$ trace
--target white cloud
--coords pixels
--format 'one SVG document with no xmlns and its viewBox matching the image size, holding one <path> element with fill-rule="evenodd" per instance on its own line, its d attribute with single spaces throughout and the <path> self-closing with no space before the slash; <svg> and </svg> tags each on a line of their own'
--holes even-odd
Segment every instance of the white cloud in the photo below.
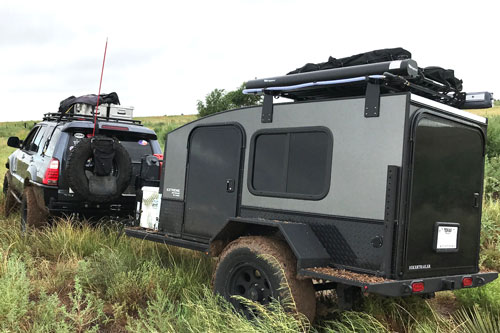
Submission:
<svg viewBox="0 0 500 333">
<path fill-rule="evenodd" d="M 478 1 L 464 5 L 449 1 L 434 2 L 366 1 L 351 2 L 321 1 L 235 1 L 228 1 L 138 2 L 116 1 L 87 1 L 78 3 L 57 1 L 6 1 L 0 7 L 0 93 L 3 109 L 0 121 L 40 119 L 43 113 L 56 111 L 60 101 L 68 96 L 97 92 L 105 39 L 110 37 L 102 92 L 116 91 L 124 105 L 136 106 L 136 116 L 196 113 L 196 100 L 201 99 L 214 88 L 234 89 L 244 81 L 258 77 L 282 75 L 308 62 L 326 61 L 328 56 L 341 57 L 374 49 L 401 46 L 411 51 L 420 66 L 435 65 L 455 69 L 456 75 L 464 80 L 464 88 L 469 91 L 484 90 L 497 91 L 500 97 L 499 69 L 496 63 L 499 51 L 496 21 L 500 6 L 496 2 Z"/>
</svg>

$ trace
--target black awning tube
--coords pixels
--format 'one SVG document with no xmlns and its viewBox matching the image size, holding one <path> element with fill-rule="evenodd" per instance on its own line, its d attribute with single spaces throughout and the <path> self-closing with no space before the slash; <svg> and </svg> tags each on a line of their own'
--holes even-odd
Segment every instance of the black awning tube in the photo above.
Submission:
<svg viewBox="0 0 500 333">
<path fill-rule="evenodd" d="M 251 80 L 246 83 L 246 89 L 265 88 L 279 86 L 287 86 L 311 82 L 332 80 L 348 78 L 381 74 L 388 72 L 396 75 L 400 75 L 406 77 L 416 77 L 418 74 L 418 65 L 414 60 L 410 59 L 402 60 L 384 62 L 362 65 L 323 70 L 275 77 L 262 79 Z"/>
</svg>

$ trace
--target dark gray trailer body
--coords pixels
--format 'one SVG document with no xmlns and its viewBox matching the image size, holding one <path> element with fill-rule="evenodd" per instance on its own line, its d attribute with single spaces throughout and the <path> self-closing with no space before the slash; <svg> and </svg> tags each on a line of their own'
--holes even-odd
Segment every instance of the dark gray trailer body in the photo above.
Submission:
<svg viewBox="0 0 500 333">
<path fill-rule="evenodd" d="M 184 246 L 218 255 L 220 247 L 237 237 L 252 234 L 280 233 L 298 257 L 299 272 L 311 277 L 311 267 L 326 267 L 349 270 L 393 280 L 404 280 L 478 273 L 479 241 L 485 137 L 487 122 L 485 118 L 409 93 L 381 95 L 379 117 L 364 117 L 365 97 L 274 104 L 272 122 L 261 122 L 263 106 L 226 111 L 194 121 L 169 133 L 166 140 L 164 169 L 160 187 L 161 204 L 158 228 L 153 237 L 148 230 L 127 229 L 129 235 Z M 437 235 L 448 227 L 457 234 L 455 241 Z M 295 247 L 293 242 L 299 240 L 298 234 L 308 234 L 307 240 L 310 244 Z M 446 289 L 443 284 L 434 284 L 434 291 Z M 486 275 L 486 283 L 495 277 Z"/>
</svg>

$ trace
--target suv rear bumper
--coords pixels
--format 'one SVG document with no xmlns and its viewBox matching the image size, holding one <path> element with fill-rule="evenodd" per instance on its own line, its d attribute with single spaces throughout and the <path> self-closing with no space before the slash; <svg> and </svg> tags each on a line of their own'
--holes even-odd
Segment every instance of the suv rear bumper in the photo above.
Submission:
<svg viewBox="0 0 500 333">
<path fill-rule="evenodd" d="M 86 216 L 98 217 L 105 216 L 133 216 L 135 213 L 135 197 L 130 200 L 122 200 L 118 202 L 102 203 L 98 203 L 75 201 L 61 201 L 51 200 L 48 205 L 49 212 L 53 215 L 60 215 L 76 213 Z"/>
<path fill-rule="evenodd" d="M 41 191 L 42 191 L 45 204 L 48 209 L 50 214 L 56 216 L 69 215 L 74 213 L 83 215 L 85 217 L 94 217 L 98 218 L 106 216 L 113 216 L 126 217 L 135 215 L 136 205 L 136 195 L 123 195 L 119 200 L 115 200 L 112 202 L 101 203 L 89 202 L 75 199 L 74 197 L 68 198 L 69 200 L 61 200 L 58 187 L 46 185 L 31 181 L 31 184 Z"/>
<path fill-rule="evenodd" d="M 455 290 L 465 288 L 479 287 L 495 280 L 498 276 L 498 272 L 481 272 L 473 274 L 466 274 L 447 276 L 430 277 L 426 278 L 407 280 L 391 280 L 364 274 L 354 273 L 348 271 L 328 268 L 306 268 L 298 271 L 298 275 L 315 279 L 322 279 L 331 282 L 360 287 L 362 291 L 381 295 L 394 297 L 424 294 L 447 290 Z M 423 283 L 424 287 L 422 291 L 416 292 L 411 291 L 413 283 Z M 463 278 L 472 278 L 472 285 L 467 287 L 463 287 Z"/>
</svg>

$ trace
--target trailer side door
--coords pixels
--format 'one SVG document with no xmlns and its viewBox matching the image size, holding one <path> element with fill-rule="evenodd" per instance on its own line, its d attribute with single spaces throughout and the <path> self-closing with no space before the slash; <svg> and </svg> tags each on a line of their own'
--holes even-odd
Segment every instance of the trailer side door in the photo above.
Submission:
<svg viewBox="0 0 500 333">
<path fill-rule="evenodd" d="M 243 141 L 243 132 L 237 125 L 218 125 L 216 126 L 204 126 L 195 128 L 191 133 L 189 140 L 185 206 L 183 236 L 198 238 L 208 240 L 221 228 L 228 218 L 236 216 L 237 209 L 240 178 L 240 171 Z"/>
</svg>

